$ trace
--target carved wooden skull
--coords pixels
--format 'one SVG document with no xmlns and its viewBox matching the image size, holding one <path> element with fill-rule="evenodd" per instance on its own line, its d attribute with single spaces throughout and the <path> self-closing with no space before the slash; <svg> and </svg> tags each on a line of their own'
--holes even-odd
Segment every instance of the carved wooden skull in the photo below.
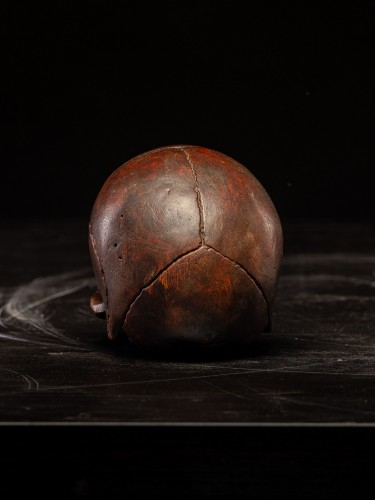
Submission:
<svg viewBox="0 0 375 500">
<path fill-rule="evenodd" d="M 97 315 L 106 317 L 108 338 L 115 339 L 125 335 L 131 342 L 143 347 L 158 347 L 182 343 L 208 345 L 230 343 L 248 343 L 271 326 L 271 310 L 276 291 L 278 274 L 282 256 L 282 231 L 278 215 L 270 198 L 256 178 L 242 165 L 222 153 L 196 146 L 171 146 L 150 151 L 132 159 L 120 167 L 107 179 L 94 204 L 89 225 L 89 248 L 99 290 L 91 298 L 91 308 Z"/>
</svg>

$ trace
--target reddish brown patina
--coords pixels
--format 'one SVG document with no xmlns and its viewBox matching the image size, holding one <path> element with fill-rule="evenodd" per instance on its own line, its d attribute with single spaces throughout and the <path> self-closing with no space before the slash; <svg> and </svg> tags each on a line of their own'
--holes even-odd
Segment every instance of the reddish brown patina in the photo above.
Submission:
<svg viewBox="0 0 375 500">
<path fill-rule="evenodd" d="M 160 347 L 180 343 L 201 344 L 246 343 L 252 341 L 263 331 L 270 328 L 272 304 L 276 293 L 278 273 L 282 255 L 282 231 L 278 215 L 270 198 L 256 178 L 242 165 L 222 153 L 196 146 L 170 146 L 151 151 L 134 158 L 117 169 L 104 184 L 93 207 L 89 228 L 89 247 L 99 290 L 93 295 L 90 304 L 95 314 L 107 317 L 108 338 L 115 339 L 124 335 L 136 345 L 147 347 Z"/>
</svg>

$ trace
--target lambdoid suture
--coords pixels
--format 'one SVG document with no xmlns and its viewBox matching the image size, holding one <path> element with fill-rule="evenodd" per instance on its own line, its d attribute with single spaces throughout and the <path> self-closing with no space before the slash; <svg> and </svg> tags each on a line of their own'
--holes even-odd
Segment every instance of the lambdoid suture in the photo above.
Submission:
<svg viewBox="0 0 375 500">
<path fill-rule="evenodd" d="M 109 339 L 127 338 L 130 342 L 143 347 L 160 347 L 182 344 L 208 345 L 249 343 L 271 327 L 271 315 L 282 255 L 282 230 L 277 212 L 267 192 L 247 168 L 225 154 L 202 147 L 179 145 L 156 149 L 137 156 L 118 168 L 105 182 L 97 197 L 91 213 L 89 228 L 89 248 L 98 287 L 91 301 L 91 307 L 97 315 L 106 318 Z"/>
</svg>

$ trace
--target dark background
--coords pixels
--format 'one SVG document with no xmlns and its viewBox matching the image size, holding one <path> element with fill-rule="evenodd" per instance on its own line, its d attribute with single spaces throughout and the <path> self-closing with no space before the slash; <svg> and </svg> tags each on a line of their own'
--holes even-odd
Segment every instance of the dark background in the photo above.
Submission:
<svg viewBox="0 0 375 500">
<path fill-rule="evenodd" d="M 35 2 L 2 2 L 0 8 L 1 61 L 0 96 L 1 189 L 0 208 L 3 219 L 14 216 L 22 221 L 42 217 L 53 219 L 22 235 L 17 221 L 8 232 L 1 231 L 4 256 L 12 249 L 12 260 L 2 258 L 5 283 L 17 274 L 17 283 L 51 271 L 61 273 L 80 265 L 77 253 L 88 263 L 87 243 L 78 248 L 73 230 L 61 245 L 59 230 L 71 226 L 55 223 L 55 218 L 76 216 L 87 220 L 97 192 L 113 170 L 132 157 L 155 147 L 179 143 L 201 145 L 222 151 L 246 165 L 259 179 L 270 194 L 282 219 L 366 219 L 374 216 L 374 53 L 375 3 L 363 1 L 344 6 L 342 2 L 281 2 L 277 8 L 260 2 L 236 2 L 124 2 L 115 10 L 108 3 L 65 2 L 37 6 Z M 48 430 L 43 426 L 23 430 L 3 426 L 0 489 L 36 491 L 47 489 L 48 497 L 79 498 L 89 495 L 89 487 L 97 491 L 96 499 L 112 493 L 169 490 L 189 499 L 201 490 L 241 498 L 248 493 L 259 498 L 285 492 L 293 498 L 333 498 L 349 492 L 352 499 L 373 484 L 373 439 L 371 427 L 358 436 L 357 430 L 289 428 L 254 430 L 216 428 L 187 431 L 180 428 L 121 430 L 78 428 L 76 433 L 60 428 Z M 358 350 L 372 327 L 364 310 L 368 302 L 341 302 L 342 297 L 353 290 L 333 280 L 323 293 L 337 292 L 338 305 L 292 301 L 284 313 L 298 335 L 313 336 L 311 316 L 320 329 L 344 342 L 357 315 L 362 318 L 358 328 Z M 364 227 L 356 223 L 341 229 L 329 224 L 309 240 L 298 225 L 289 235 L 295 249 L 327 251 L 332 248 L 373 251 L 373 237 L 358 239 Z M 351 390 L 365 399 L 366 386 L 351 378 L 349 386 L 337 385 L 335 397 L 357 401 Z M 39 366 L 25 348 L 23 363 L 49 376 L 47 363 Z M 308 348 L 307 353 L 331 362 L 324 345 Z M 298 271 L 301 277 L 296 294 L 304 290 L 304 261 Z M 325 388 L 325 378 L 320 378 L 311 386 L 316 393 Z M 353 281 L 362 276 L 352 263 L 347 269 Z M 68 375 L 74 377 L 74 360 L 63 365 Z M 339 323 L 347 308 L 349 312 L 347 329 Z M 358 363 L 365 362 L 349 353 L 350 343 L 343 350 Z M 291 342 L 296 358 L 302 348 Z M 314 270 L 320 276 L 326 267 L 321 265 Z M 35 248 L 45 248 L 40 258 Z M 336 379 L 328 378 L 332 387 Z"/>
<path fill-rule="evenodd" d="M 95 198 L 104 181 L 113 170 L 132 157 L 155 147 L 179 143 L 201 145 L 222 151 L 246 165 L 260 180 L 271 196 L 282 218 L 299 217 L 369 218 L 374 212 L 372 174 L 375 155 L 373 145 L 374 34 L 375 19 L 372 1 L 319 6 L 314 2 L 283 2 L 277 8 L 250 1 L 248 13 L 242 3 L 212 2 L 195 4 L 186 2 L 125 2 L 115 10 L 107 2 L 50 4 L 43 8 L 32 3 L 2 5 L 1 17 L 2 74 L 1 81 L 1 214 L 8 216 L 31 217 L 88 216 Z"/>
</svg>

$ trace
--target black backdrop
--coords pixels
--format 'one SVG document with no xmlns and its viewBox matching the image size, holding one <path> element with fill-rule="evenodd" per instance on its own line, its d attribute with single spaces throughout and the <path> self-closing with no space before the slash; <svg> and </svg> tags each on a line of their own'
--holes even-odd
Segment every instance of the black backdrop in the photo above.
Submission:
<svg viewBox="0 0 375 500">
<path fill-rule="evenodd" d="M 95 197 L 104 181 L 115 168 L 135 155 L 155 147 L 178 143 L 202 145 L 222 151 L 246 165 L 266 187 L 282 217 L 368 217 L 373 215 L 374 188 L 371 181 L 375 156 L 373 144 L 374 33 L 375 19 L 372 2 L 337 3 L 328 10 L 326 1 L 319 6 L 314 2 L 282 2 L 275 8 L 260 2 L 249 2 L 248 13 L 241 2 L 212 2 L 195 4 L 186 2 L 126 2 L 114 10 L 108 3 L 66 2 L 59 7 L 53 2 L 42 8 L 31 2 L 22 4 L 10 3 L 1 7 L 2 66 L 1 89 L 1 207 L 3 216 L 88 216 Z"/>
<path fill-rule="evenodd" d="M 115 11 L 106 3 L 64 1 L 37 6 L 35 2 L 0 2 L 1 65 L 0 90 L 1 193 L 0 216 L 20 218 L 78 216 L 87 219 L 97 193 L 110 172 L 133 156 L 158 146 L 180 143 L 202 145 L 222 151 L 249 167 L 269 192 L 282 218 L 362 218 L 374 216 L 373 149 L 374 65 L 374 2 L 359 1 L 345 7 L 343 2 L 280 2 L 276 9 L 265 2 L 246 2 L 247 12 L 240 2 L 124 2 Z M 283 484 L 288 491 L 296 487 L 310 488 L 312 497 L 321 484 L 320 498 L 334 498 L 334 492 L 344 493 L 349 481 L 355 496 L 372 482 L 371 435 L 365 428 L 361 438 L 342 429 L 329 429 L 329 436 L 309 430 L 302 439 L 287 429 L 276 439 L 270 428 L 249 438 L 226 439 L 219 427 L 213 437 L 204 430 L 206 451 L 196 447 L 190 433 L 179 430 L 179 461 L 172 461 L 167 448 L 159 429 L 151 442 L 144 430 L 129 436 L 113 428 L 114 438 L 106 427 L 93 438 L 80 430 L 73 449 L 62 428 L 56 431 L 50 440 L 43 427 L 26 436 L 17 429 L 2 435 L 5 445 L 2 483 L 38 491 L 50 479 L 55 480 L 53 495 L 59 497 L 55 484 L 65 493 L 74 478 L 88 476 L 94 485 L 101 481 L 111 492 L 124 483 L 112 474 L 129 465 L 131 485 L 160 470 L 162 480 L 169 471 L 163 464 L 171 464 L 174 482 L 194 471 L 203 484 L 215 484 L 216 462 L 230 486 L 234 477 L 240 490 L 254 462 L 256 474 L 254 493 Z M 205 458 L 219 449 L 217 457 L 203 464 Z M 246 457 L 241 463 L 235 447 Z M 280 481 L 269 482 L 275 475 Z M 20 482 L 19 471 L 25 471 Z M 117 458 L 129 457 L 122 463 Z"/>
</svg>

